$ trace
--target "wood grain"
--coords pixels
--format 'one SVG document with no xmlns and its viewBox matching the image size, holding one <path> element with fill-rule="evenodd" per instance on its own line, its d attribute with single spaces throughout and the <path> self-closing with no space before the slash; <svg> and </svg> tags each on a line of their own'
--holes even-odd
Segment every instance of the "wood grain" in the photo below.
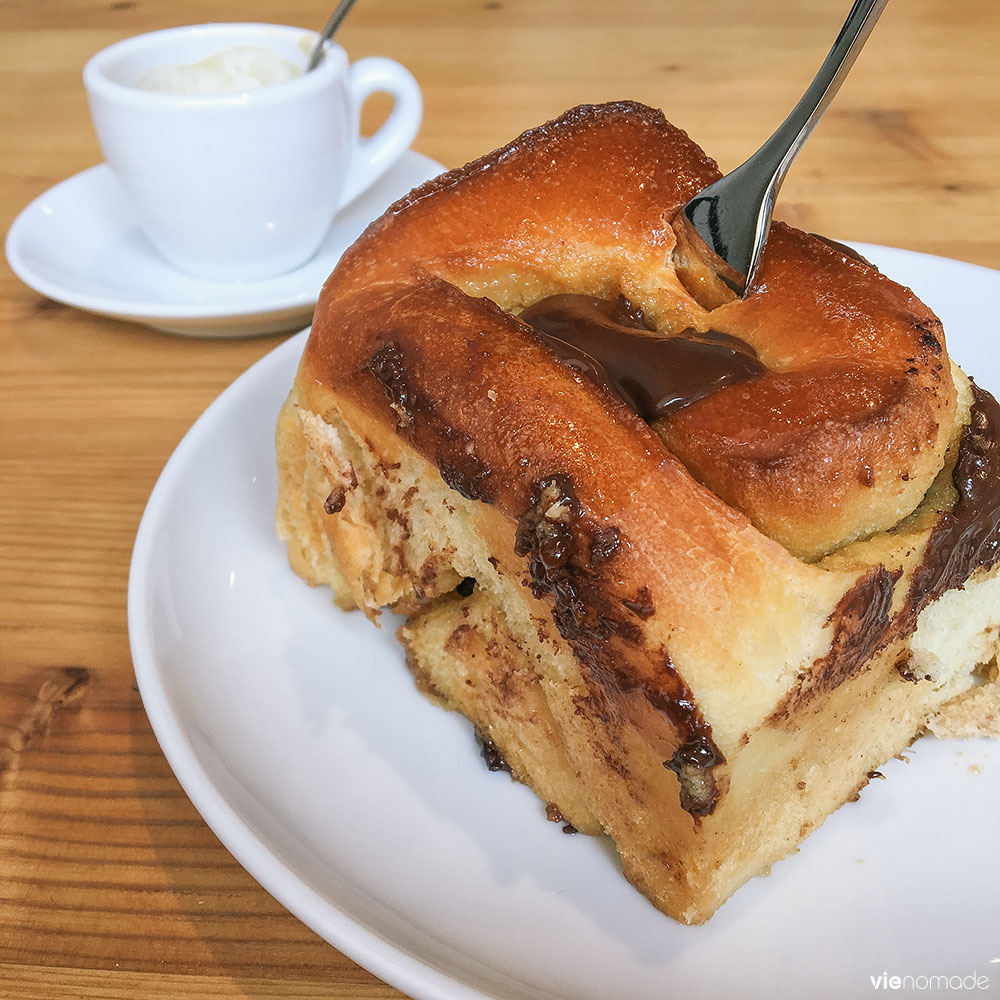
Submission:
<svg viewBox="0 0 1000 1000">
<path fill-rule="evenodd" d="M 14 1000 L 72 997 L 388 998 L 401 996 L 322 942 L 265 893 L 224 850 L 185 797 L 158 749 L 135 689 L 126 633 L 126 583 L 132 542 L 146 499 L 169 454 L 189 425 L 228 382 L 282 340 L 192 341 L 89 315 L 41 298 L 4 270 L 0 274 L 0 996 Z M 846 10 L 846 0 L 719 0 L 710 7 L 643 0 L 367 0 L 355 9 L 340 35 L 353 57 L 384 53 L 409 65 L 424 87 L 427 116 L 415 147 L 453 167 L 575 104 L 628 97 L 660 106 L 728 169 L 738 164 L 783 117 L 823 57 Z M 831 236 L 901 246 L 1000 268 L 1000 106 L 996 54 L 1000 47 L 1000 5 L 980 0 L 949 6 L 933 0 L 891 4 L 845 87 L 786 182 L 778 212 L 793 223 Z M 212 20 L 269 20 L 276 7 L 261 0 L 178 0 L 168 5 L 145 0 L 5 0 L 0 11 L 0 222 L 5 230 L 22 207 L 57 181 L 100 161 L 79 76 L 86 58 L 114 40 L 158 27 Z M 281 6 L 284 23 L 319 26 L 327 8 L 295 1 Z M 385 108 L 375 105 L 365 115 L 370 128 Z"/>
</svg>

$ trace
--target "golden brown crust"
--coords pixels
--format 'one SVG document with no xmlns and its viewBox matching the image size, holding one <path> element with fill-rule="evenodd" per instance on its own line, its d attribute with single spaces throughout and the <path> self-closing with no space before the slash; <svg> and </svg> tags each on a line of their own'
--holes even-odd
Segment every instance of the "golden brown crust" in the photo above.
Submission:
<svg viewBox="0 0 1000 1000">
<path fill-rule="evenodd" d="M 845 542 L 889 528 L 917 506 L 939 469 L 955 419 L 955 394 L 940 321 L 909 291 L 879 274 L 873 267 L 816 238 L 778 223 L 772 229 L 754 295 L 721 306 L 710 314 L 713 327 L 752 343 L 771 372 L 756 384 L 726 390 L 679 413 L 664 431 L 669 445 L 720 496 L 746 512 L 756 525 L 800 555 L 815 557 Z"/>
</svg>

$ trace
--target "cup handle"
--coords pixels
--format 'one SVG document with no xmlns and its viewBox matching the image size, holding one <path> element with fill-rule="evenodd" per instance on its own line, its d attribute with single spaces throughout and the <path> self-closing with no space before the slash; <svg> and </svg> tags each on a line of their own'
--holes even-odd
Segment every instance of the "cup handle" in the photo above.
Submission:
<svg viewBox="0 0 1000 1000">
<path fill-rule="evenodd" d="M 352 153 L 351 161 L 340 204 L 340 209 L 376 181 L 399 157 L 410 146 L 418 131 L 422 116 L 422 98 L 419 84 L 407 69 L 393 60 L 382 57 L 371 57 L 358 60 L 350 66 L 348 84 L 351 96 L 355 126 L 360 120 L 361 108 L 366 98 L 375 92 L 387 92 L 394 98 L 394 105 L 387 119 L 377 132 L 370 137 L 358 139 Z"/>
</svg>

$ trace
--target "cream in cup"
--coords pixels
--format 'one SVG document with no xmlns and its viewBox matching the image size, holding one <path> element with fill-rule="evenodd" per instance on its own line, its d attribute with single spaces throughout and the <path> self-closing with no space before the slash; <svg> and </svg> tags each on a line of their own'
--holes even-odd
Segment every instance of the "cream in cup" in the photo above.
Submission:
<svg viewBox="0 0 1000 1000">
<path fill-rule="evenodd" d="M 251 45 L 241 45 L 220 51 L 194 64 L 158 66 L 146 72 L 135 84 L 138 89 L 177 94 L 213 94 L 253 89 L 257 87 L 281 83 L 302 75 L 303 69 L 284 59 L 271 50 Z"/>
<path fill-rule="evenodd" d="M 254 280 L 281 274 L 300 266 L 317 251 L 338 210 L 371 185 L 410 146 L 420 124 L 422 104 L 418 84 L 403 66 L 386 58 L 367 58 L 350 65 L 343 49 L 331 44 L 316 70 L 304 72 L 315 34 L 299 28 L 258 24 L 211 24 L 163 30 L 127 39 L 96 54 L 84 68 L 84 80 L 101 149 L 149 239 L 177 269 L 212 280 Z M 384 90 L 396 100 L 385 124 L 369 139 L 359 136 L 360 107 L 367 96 Z"/>
</svg>

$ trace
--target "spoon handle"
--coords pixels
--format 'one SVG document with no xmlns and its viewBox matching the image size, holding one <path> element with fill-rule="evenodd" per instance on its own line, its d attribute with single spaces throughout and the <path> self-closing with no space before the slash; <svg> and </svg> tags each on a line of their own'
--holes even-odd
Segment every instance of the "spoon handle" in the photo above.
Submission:
<svg viewBox="0 0 1000 1000">
<path fill-rule="evenodd" d="M 354 5 L 357 0 L 341 0 L 323 29 L 314 46 L 305 72 L 313 71 L 322 59 L 325 52 L 325 46 Z"/>
<path fill-rule="evenodd" d="M 751 286 L 767 236 L 777 192 L 791 164 L 836 94 L 878 19 L 888 0 L 856 0 L 830 51 L 810 85 L 786 119 L 763 145 L 742 165 L 698 194 L 685 206 L 684 214 L 704 242 L 739 275 L 737 291 L 744 295 Z"/>
</svg>

